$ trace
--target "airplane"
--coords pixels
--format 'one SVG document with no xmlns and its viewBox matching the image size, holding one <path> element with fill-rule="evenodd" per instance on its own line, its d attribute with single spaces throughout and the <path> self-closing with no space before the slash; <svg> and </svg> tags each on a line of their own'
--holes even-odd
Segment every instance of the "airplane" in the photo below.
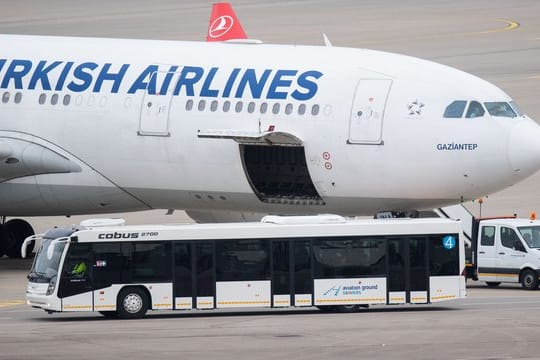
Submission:
<svg viewBox="0 0 540 360">
<path fill-rule="evenodd" d="M 96 38 L 2 35 L 0 41 L 0 212 L 4 222 L 0 229 L 1 252 L 17 257 L 23 239 L 34 232 L 29 222 L 13 217 L 94 214 L 159 209 L 183 209 L 197 222 L 250 220 L 264 214 L 311 214 L 372 215 L 380 210 L 429 209 L 474 199 L 517 183 L 540 169 L 540 127 L 521 111 L 509 95 L 491 83 L 457 69 L 412 57 L 379 51 L 329 46 L 308 46 L 265 44 L 238 33 L 222 42 L 160 41 Z M 233 28 L 218 12 L 210 19 L 209 34 Z"/>
</svg>

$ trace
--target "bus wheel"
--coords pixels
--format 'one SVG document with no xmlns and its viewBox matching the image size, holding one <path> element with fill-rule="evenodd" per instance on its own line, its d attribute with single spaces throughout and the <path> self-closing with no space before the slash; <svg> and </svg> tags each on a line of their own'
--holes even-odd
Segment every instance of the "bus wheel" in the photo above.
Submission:
<svg viewBox="0 0 540 360">
<path fill-rule="evenodd" d="M 524 271 L 521 277 L 521 283 L 523 287 L 524 288 L 528 290 L 533 290 L 537 288 L 539 284 L 538 276 L 536 272 L 532 270 L 529 269 Z"/>
<path fill-rule="evenodd" d="M 490 287 L 496 287 L 500 285 L 502 283 L 500 282 L 486 282 L 487 286 Z"/>
<path fill-rule="evenodd" d="M 341 306 L 336 306 L 336 311 L 340 313 L 350 313 L 357 312 L 361 309 L 359 308 L 367 308 L 370 306 L 368 305 L 339 305 Z"/>
<path fill-rule="evenodd" d="M 117 306 L 118 316 L 125 319 L 129 319 L 142 318 L 148 310 L 149 305 L 149 301 L 147 296 L 145 292 L 141 288 L 133 287 L 125 288 L 119 293 L 118 298 L 118 302 Z"/>
<path fill-rule="evenodd" d="M 108 318 L 114 318 L 118 317 L 118 312 L 116 311 L 100 311 L 99 313 L 105 317 Z"/>
</svg>

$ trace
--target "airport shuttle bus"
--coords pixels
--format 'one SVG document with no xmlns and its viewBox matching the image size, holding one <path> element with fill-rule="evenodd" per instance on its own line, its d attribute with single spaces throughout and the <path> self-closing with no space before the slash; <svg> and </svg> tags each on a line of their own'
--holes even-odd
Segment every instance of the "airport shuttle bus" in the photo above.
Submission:
<svg viewBox="0 0 540 360">
<path fill-rule="evenodd" d="M 77 311 L 97 311 L 106 316 L 128 318 L 142 317 L 148 310 L 179 310 L 254 307 L 303 307 L 316 306 L 322 310 L 350 312 L 369 305 L 426 304 L 465 297 L 465 265 L 463 239 L 460 222 L 444 219 L 348 220 L 337 215 L 285 217 L 267 216 L 261 222 L 245 223 L 96 227 L 56 228 L 45 234 L 28 278 L 27 303 L 48 312 Z"/>
</svg>

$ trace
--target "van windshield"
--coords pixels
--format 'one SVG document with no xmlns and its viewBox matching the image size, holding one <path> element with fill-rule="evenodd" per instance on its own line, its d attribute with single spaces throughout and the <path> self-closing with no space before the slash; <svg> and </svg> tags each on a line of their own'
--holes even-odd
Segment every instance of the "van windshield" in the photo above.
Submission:
<svg viewBox="0 0 540 360">
<path fill-rule="evenodd" d="M 522 238 L 526 241 L 529 248 L 540 248 L 540 226 L 526 226 L 522 227 L 518 227 L 518 229 Z"/>
</svg>

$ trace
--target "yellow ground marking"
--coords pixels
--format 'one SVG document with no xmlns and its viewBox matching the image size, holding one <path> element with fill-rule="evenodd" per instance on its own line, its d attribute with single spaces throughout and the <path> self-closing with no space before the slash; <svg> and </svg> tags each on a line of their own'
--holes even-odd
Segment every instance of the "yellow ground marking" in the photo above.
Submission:
<svg viewBox="0 0 540 360">
<path fill-rule="evenodd" d="M 480 35 L 496 33 L 506 31 L 516 30 L 520 27 L 520 23 L 516 21 L 504 19 L 495 19 L 496 21 L 505 23 L 507 24 L 504 28 L 500 28 L 481 31 L 461 32 L 457 32 L 455 33 L 449 32 L 445 34 L 428 35 L 424 35 L 408 37 L 400 38 L 396 37 L 391 39 L 381 40 L 363 41 L 362 43 L 366 45 L 375 44 L 379 44 L 390 43 L 398 41 L 402 42 L 405 41 L 417 41 L 434 39 L 447 38 L 452 38 L 458 36 Z M 538 38 L 534 40 L 540 40 L 540 38 Z"/>
<path fill-rule="evenodd" d="M 27 302 L 23 300 L 7 300 L 9 301 L 4 301 L 0 302 L 0 308 L 15 306 L 24 304 Z"/>
<path fill-rule="evenodd" d="M 507 25 L 506 27 L 502 28 L 489 30 L 478 32 L 476 33 L 480 34 L 484 34 L 495 33 L 505 31 L 509 31 L 518 29 L 520 26 L 519 22 L 513 21 L 514 20 L 501 19 L 497 19 L 497 21 L 506 23 Z"/>
</svg>

